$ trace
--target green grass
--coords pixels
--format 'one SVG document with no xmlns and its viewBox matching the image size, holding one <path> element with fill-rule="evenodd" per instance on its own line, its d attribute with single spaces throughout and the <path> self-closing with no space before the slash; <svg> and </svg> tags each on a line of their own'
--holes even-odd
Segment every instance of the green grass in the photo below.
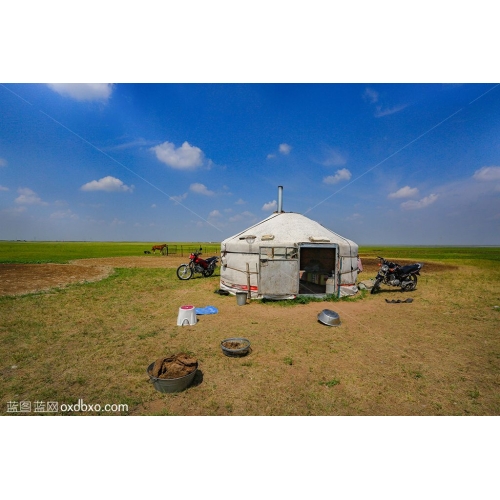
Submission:
<svg viewBox="0 0 500 500">
<path fill-rule="evenodd" d="M 150 250 L 154 244 L 164 243 L 160 241 L 152 242 L 67 242 L 5 241 L 0 241 L 0 263 L 66 263 L 72 259 L 135 256 L 144 256 L 144 250 Z M 376 258 L 377 254 L 389 259 L 403 259 L 437 261 L 456 265 L 469 264 L 484 267 L 500 264 L 500 247 L 451 247 L 429 246 L 414 247 L 398 246 L 360 246 L 359 253 L 362 258 Z M 177 255 L 185 255 L 201 246 L 204 254 L 216 254 L 220 252 L 220 243 L 192 242 L 165 242 L 172 248 L 176 245 Z"/>
<path fill-rule="evenodd" d="M 0 241 L 0 263 L 66 263 L 71 260 L 77 259 L 92 258 L 138 256 L 145 256 L 144 251 L 151 250 L 152 246 L 161 242 L 47 242 L 15 241 Z M 176 246 L 177 255 L 188 255 L 190 251 L 196 250 L 201 246 L 205 254 L 220 253 L 220 244 L 193 242 L 165 242 L 172 248 Z"/>
<path fill-rule="evenodd" d="M 135 256 L 144 256 L 144 250 L 150 250 L 153 245 L 164 242 L 59 242 L 13 241 L 0 241 L 0 263 L 66 263 L 72 259 Z M 377 254 L 389 259 L 403 259 L 437 261 L 456 265 L 469 264 L 485 267 L 500 263 L 500 247 L 451 247 L 429 246 L 414 247 L 398 246 L 360 246 L 359 253 L 362 258 L 376 258 Z M 204 254 L 216 254 L 220 252 L 220 243 L 192 242 L 165 242 L 172 248 L 176 245 L 177 255 L 185 255 L 201 246 Z"/>
<path fill-rule="evenodd" d="M 299 296 L 294 299 L 283 300 L 261 299 L 260 302 L 267 305 L 276 306 L 286 307 L 298 305 L 303 305 L 308 304 L 314 302 L 353 302 L 361 300 L 369 293 L 365 290 L 360 290 L 356 295 L 339 297 L 336 295 L 328 295 L 324 298 L 317 297 L 304 295 Z"/>
<path fill-rule="evenodd" d="M 321 385 L 329 387 L 333 387 L 339 384 L 340 384 L 340 380 L 336 379 L 332 379 L 332 380 L 325 382 L 320 382 L 320 386 Z"/>
<path fill-rule="evenodd" d="M 385 247 L 379 246 L 364 246 L 359 248 L 359 253 L 362 258 L 372 258 L 376 259 L 376 256 L 381 256 L 387 259 L 410 259 L 416 261 L 435 261 L 453 265 L 474 265 L 480 267 L 487 267 L 500 264 L 500 247 L 451 247 L 429 246 L 410 247 L 402 246 L 389 246 Z"/>
</svg>

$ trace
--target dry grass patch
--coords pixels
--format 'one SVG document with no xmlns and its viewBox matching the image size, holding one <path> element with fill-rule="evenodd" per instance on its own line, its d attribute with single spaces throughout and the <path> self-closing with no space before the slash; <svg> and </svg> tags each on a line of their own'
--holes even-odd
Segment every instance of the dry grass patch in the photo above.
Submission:
<svg viewBox="0 0 500 500">
<path fill-rule="evenodd" d="M 125 414 L 146 415 L 499 415 L 500 411 L 500 340 L 498 335 L 500 315 L 492 307 L 500 304 L 498 271 L 492 271 L 485 283 L 483 270 L 469 266 L 443 269 L 424 267 L 417 291 L 404 295 L 414 297 L 414 303 L 386 304 L 385 298 L 398 298 L 402 292 L 385 286 L 379 294 L 354 301 L 314 302 L 286 307 L 254 301 L 238 307 L 235 297 L 214 294 L 219 284 L 219 276 L 181 281 L 175 277 L 176 262 L 170 265 L 162 268 L 119 268 L 103 281 L 74 285 L 44 293 L 0 298 L 0 407 L 5 415 L 8 401 L 51 401 L 74 403 L 81 399 L 90 404 L 128 404 Z M 199 360 L 199 371 L 192 386 L 180 394 L 161 394 L 155 391 L 146 372 L 148 365 L 161 356 L 187 351 Z M 196 326 L 177 327 L 176 322 L 179 305 L 217 306 L 219 314 L 200 316 Z M 219 343 L 227 337 L 245 337 L 251 341 L 252 352 L 244 358 L 224 357 Z M 327 327 L 317 322 L 317 315 L 323 308 L 335 309 L 342 319 L 341 327 Z M 369 264 L 364 279 L 372 276 Z"/>
</svg>

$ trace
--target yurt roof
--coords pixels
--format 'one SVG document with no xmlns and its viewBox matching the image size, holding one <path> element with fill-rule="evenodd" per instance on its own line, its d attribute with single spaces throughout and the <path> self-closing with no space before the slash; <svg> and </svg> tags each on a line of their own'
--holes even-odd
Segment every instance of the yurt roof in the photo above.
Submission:
<svg viewBox="0 0 500 500">
<path fill-rule="evenodd" d="M 262 221 L 222 241 L 222 248 L 226 247 L 231 251 L 248 251 L 249 245 L 268 246 L 292 246 L 298 243 L 309 243 L 326 244 L 331 243 L 338 244 L 340 248 L 349 248 L 356 253 L 358 248 L 356 243 L 342 236 L 301 214 L 290 212 L 276 212 Z"/>
</svg>

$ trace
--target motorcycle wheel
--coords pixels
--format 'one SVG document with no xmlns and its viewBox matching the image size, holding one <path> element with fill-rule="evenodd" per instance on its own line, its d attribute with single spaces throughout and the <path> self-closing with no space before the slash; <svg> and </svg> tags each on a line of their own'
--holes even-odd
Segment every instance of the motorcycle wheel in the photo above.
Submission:
<svg viewBox="0 0 500 500">
<path fill-rule="evenodd" d="M 214 268 L 212 267 L 210 267 L 205 270 L 204 269 L 203 276 L 206 277 L 211 277 L 214 272 Z"/>
<path fill-rule="evenodd" d="M 183 264 L 177 268 L 177 277 L 182 280 L 187 280 L 191 278 L 193 274 L 193 272 L 190 266 L 186 264 Z"/>
<path fill-rule="evenodd" d="M 412 291 L 416 289 L 417 283 L 417 276 L 415 275 L 410 275 L 407 280 L 413 282 L 411 283 L 406 285 L 402 290 L 403 291 Z"/>
<path fill-rule="evenodd" d="M 380 289 L 380 285 L 381 279 L 377 279 L 374 284 L 374 285 L 371 290 L 370 293 L 373 294 L 377 293 Z"/>
</svg>

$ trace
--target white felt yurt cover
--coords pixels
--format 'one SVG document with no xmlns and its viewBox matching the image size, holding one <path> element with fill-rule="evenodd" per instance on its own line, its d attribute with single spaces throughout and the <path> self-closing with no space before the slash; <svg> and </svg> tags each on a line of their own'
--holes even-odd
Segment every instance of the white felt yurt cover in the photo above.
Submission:
<svg viewBox="0 0 500 500">
<path fill-rule="evenodd" d="M 228 238 L 221 242 L 221 271 L 220 288 L 231 292 L 248 291 L 250 285 L 251 298 L 261 298 L 267 296 L 271 298 L 292 298 L 297 295 L 300 275 L 300 265 L 304 266 L 304 260 L 301 256 L 319 249 L 329 249 L 333 258 L 325 264 L 335 281 L 335 292 L 339 295 L 349 295 L 357 291 L 355 286 L 358 270 L 358 244 L 326 228 L 317 222 L 298 213 L 286 212 L 276 212 L 268 218 Z M 270 295 L 265 293 L 264 279 L 274 281 L 274 292 Z"/>
</svg>

